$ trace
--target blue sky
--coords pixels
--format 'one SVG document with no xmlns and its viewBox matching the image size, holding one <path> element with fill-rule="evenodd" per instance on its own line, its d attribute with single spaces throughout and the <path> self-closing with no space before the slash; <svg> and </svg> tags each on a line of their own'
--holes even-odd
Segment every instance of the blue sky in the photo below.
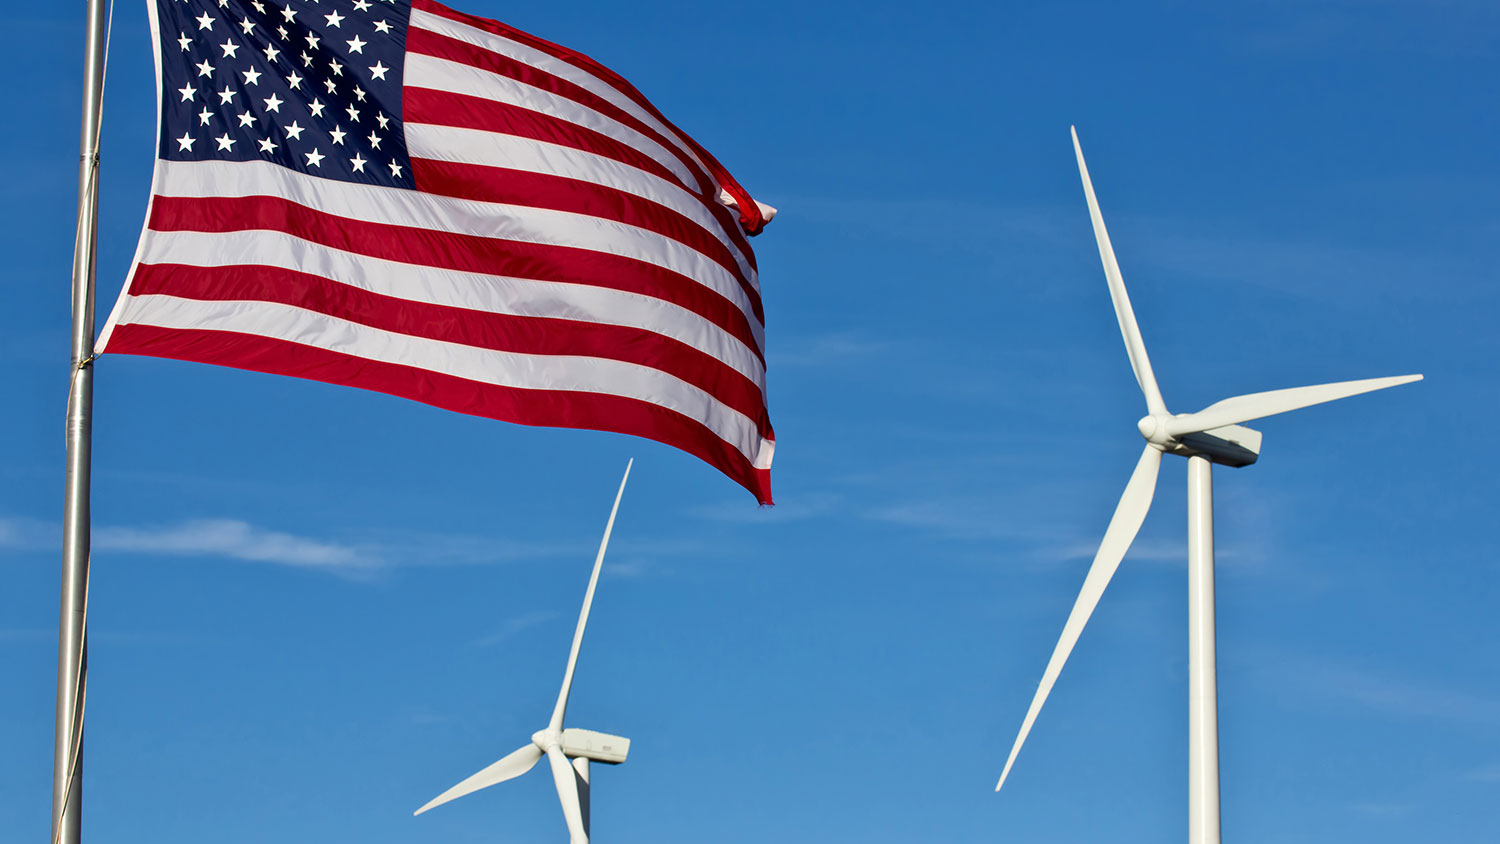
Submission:
<svg viewBox="0 0 1500 844">
<path fill-rule="evenodd" d="M 616 435 L 509 426 L 351 389 L 170 361 L 106 356 L 97 370 L 94 558 L 85 823 L 90 842 L 557 841 L 566 835 L 549 778 L 539 771 L 413 820 L 411 809 L 522 743 L 549 715 L 597 538 L 626 458 L 636 457 L 569 710 L 569 724 L 631 736 L 629 763 L 595 770 L 594 832 L 599 841 L 1157 841 L 1183 835 L 1186 816 L 1186 606 L 1183 460 L 1166 462 L 1154 510 L 1060 679 L 1002 795 L 990 791 L 1140 445 L 1133 423 L 1143 410 L 1114 322 L 1067 136 L 1076 123 L 1168 406 L 1188 412 L 1230 394 L 1419 371 L 1426 382 L 1265 421 L 1262 463 L 1216 473 L 1224 837 L 1265 842 L 1475 840 L 1491 835 L 1500 786 L 1500 573 L 1493 536 L 1497 459 L 1487 440 L 1498 410 L 1496 70 L 1500 11 L 1486 1 L 1093 4 L 500 4 L 459 4 L 592 54 L 626 76 L 782 214 L 756 243 L 766 295 L 777 507 L 759 510 L 744 491 L 685 453 Z M 0 241 L 7 257 L 0 328 L 8 411 L 0 416 L 0 828 L 35 841 L 48 829 L 64 410 L 82 12 L 39 4 L 10 14 L 15 39 L 0 61 L 10 85 Z M 121 286 L 143 215 L 155 138 L 145 10 L 133 1 L 117 10 L 106 110 L 99 275 L 101 319 Z"/>
</svg>

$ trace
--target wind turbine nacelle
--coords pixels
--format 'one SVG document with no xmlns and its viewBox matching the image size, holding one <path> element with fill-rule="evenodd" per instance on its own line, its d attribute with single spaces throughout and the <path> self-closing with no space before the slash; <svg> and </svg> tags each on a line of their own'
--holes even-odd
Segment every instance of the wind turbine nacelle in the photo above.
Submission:
<svg viewBox="0 0 1500 844">
<path fill-rule="evenodd" d="M 583 729 L 569 728 L 563 730 L 560 748 L 566 756 L 587 758 L 592 761 L 608 764 L 619 764 L 626 761 L 630 744 L 630 739 Z"/>
<path fill-rule="evenodd" d="M 1263 435 L 1258 431 L 1238 425 L 1232 425 L 1181 435 L 1175 438 L 1175 446 L 1171 449 L 1172 453 L 1187 456 L 1201 456 L 1213 463 L 1233 467 L 1247 466 L 1257 462 Z"/>
</svg>

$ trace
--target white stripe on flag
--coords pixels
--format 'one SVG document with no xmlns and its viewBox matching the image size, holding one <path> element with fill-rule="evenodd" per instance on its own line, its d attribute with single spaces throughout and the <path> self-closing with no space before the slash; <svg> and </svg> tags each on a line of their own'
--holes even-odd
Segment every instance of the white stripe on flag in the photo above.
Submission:
<svg viewBox="0 0 1500 844">
<path fill-rule="evenodd" d="M 706 392 L 658 369 L 606 359 L 579 356 L 515 354 L 396 333 L 286 305 L 254 301 L 200 301 L 157 295 L 123 297 L 119 324 L 150 325 L 167 329 L 225 331 L 281 340 L 370 360 L 421 369 L 507 388 L 586 392 L 623 397 L 665 407 L 698 421 L 760 468 L 769 468 L 769 458 L 763 466 L 758 460 L 766 451 L 754 421 L 725 405 Z M 149 316 L 149 320 L 132 318 L 135 313 Z"/>
<path fill-rule="evenodd" d="M 475 129 L 413 123 L 404 126 L 408 152 L 414 158 L 496 167 L 568 178 L 632 194 L 664 206 L 690 219 L 725 246 L 747 277 L 756 285 L 755 272 L 737 246 L 725 233 L 722 225 L 698 198 L 674 183 L 614 159 L 574 148 L 528 138 Z"/>
<path fill-rule="evenodd" d="M 167 197 L 278 197 L 324 213 L 361 221 L 527 243 L 577 248 L 634 259 L 675 272 L 712 290 L 737 305 L 749 321 L 758 343 L 763 344 L 763 329 L 739 281 L 721 265 L 680 242 L 639 227 L 583 214 L 438 196 L 405 189 L 359 184 L 308 176 L 268 162 L 172 161 L 159 161 L 156 194 Z"/>
<path fill-rule="evenodd" d="M 513 278 L 423 266 L 360 255 L 317 244 L 282 232 L 254 230 L 224 233 L 180 232 L 151 232 L 138 259 L 141 264 L 179 264 L 198 267 L 269 266 L 320 276 L 350 286 L 399 299 L 498 314 L 563 319 L 637 328 L 675 339 L 711 356 L 763 386 L 765 371 L 759 359 L 739 340 L 694 312 L 649 296 L 586 285 Z"/>
<path fill-rule="evenodd" d="M 710 182 L 707 169 L 691 148 L 679 139 L 676 132 L 658 120 L 655 116 L 613 85 L 570 63 L 510 39 L 426 11 L 413 9 L 410 19 L 410 26 L 444 35 L 521 62 L 560 79 L 570 82 L 610 102 L 658 132 L 699 165 Z"/>
<path fill-rule="evenodd" d="M 405 87 L 426 88 L 485 99 L 521 107 L 596 131 L 637 150 L 656 161 L 679 177 L 687 189 L 695 189 L 698 183 L 692 172 L 674 155 L 654 140 L 636 130 L 579 103 L 507 77 L 457 62 L 416 53 L 408 53 L 404 71 Z"/>
</svg>

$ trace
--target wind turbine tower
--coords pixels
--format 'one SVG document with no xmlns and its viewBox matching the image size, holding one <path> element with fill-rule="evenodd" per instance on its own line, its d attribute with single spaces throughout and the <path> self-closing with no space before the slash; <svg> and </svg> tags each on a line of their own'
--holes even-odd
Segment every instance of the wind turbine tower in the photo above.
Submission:
<svg viewBox="0 0 1500 844">
<path fill-rule="evenodd" d="M 1262 434 L 1239 423 L 1422 379 L 1418 374 L 1285 389 L 1227 398 L 1193 414 L 1170 414 L 1159 390 L 1106 229 L 1075 130 L 1073 144 L 1103 267 L 1127 353 L 1148 411 L 1135 425 L 1146 443 L 1112 518 L 1027 713 L 995 790 L 1002 788 L 1020 750 L 1082 630 L 1143 523 L 1152 501 L 1162 455 L 1173 454 L 1188 458 L 1189 658 L 1189 841 L 1193 844 L 1219 844 L 1220 832 L 1214 582 L 1214 558 L 1211 471 L 1213 464 L 1237 468 L 1255 463 L 1259 455 Z"/>
</svg>

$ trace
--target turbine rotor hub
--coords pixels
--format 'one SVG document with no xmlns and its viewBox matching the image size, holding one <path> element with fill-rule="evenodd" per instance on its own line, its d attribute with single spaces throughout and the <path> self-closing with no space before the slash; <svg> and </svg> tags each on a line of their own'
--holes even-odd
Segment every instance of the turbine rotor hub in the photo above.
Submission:
<svg viewBox="0 0 1500 844">
<path fill-rule="evenodd" d="M 548 729 L 536 731 L 532 736 L 531 740 L 534 745 L 545 752 L 552 747 L 560 746 L 562 737 L 561 732 Z"/>
<path fill-rule="evenodd" d="M 1175 439 L 1168 435 L 1166 425 L 1162 423 L 1168 416 L 1148 415 L 1141 418 L 1137 423 L 1137 427 L 1142 436 L 1149 442 L 1157 446 L 1167 446 L 1173 443 Z"/>
</svg>

